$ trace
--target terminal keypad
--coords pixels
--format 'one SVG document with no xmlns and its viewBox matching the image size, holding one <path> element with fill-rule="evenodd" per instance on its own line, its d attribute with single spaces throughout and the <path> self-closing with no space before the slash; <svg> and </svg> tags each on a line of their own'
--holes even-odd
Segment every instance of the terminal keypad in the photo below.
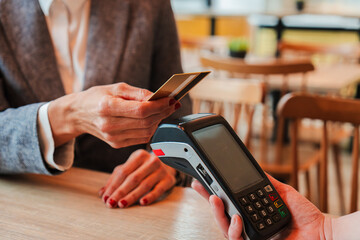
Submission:
<svg viewBox="0 0 360 240">
<path fill-rule="evenodd" d="M 288 215 L 288 211 L 282 201 L 279 197 L 278 193 L 274 191 L 273 187 L 270 185 L 266 185 L 262 188 L 258 188 L 255 192 L 250 193 L 245 196 L 242 196 L 238 199 L 243 208 L 254 226 L 257 230 L 261 231 L 267 228 L 280 221 Z"/>
</svg>

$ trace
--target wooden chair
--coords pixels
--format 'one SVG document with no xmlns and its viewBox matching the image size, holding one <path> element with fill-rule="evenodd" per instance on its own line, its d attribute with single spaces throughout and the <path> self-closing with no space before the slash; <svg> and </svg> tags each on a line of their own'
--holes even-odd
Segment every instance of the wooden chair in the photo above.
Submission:
<svg viewBox="0 0 360 240">
<path fill-rule="evenodd" d="M 182 64 L 184 69 L 189 72 L 196 72 L 202 69 L 200 62 L 200 55 L 204 53 L 209 53 L 209 52 L 213 53 L 222 54 L 227 51 L 228 47 L 227 46 L 228 39 L 224 37 L 215 36 L 199 37 L 181 36 L 180 41 L 182 60 Z"/>
<path fill-rule="evenodd" d="M 181 36 L 180 39 L 181 48 L 188 48 L 202 50 L 207 50 L 212 52 L 216 52 L 225 47 L 227 48 L 227 44 L 229 40 L 228 38 L 216 36 L 201 37 L 197 37 Z"/>
<path fill-rule="evenodd" d="M 244 143 L 249 149 L 251 147 L 252 123 L 255 106 L 263 103 L 264 95 L 264 86 L 261 81 L 234 79 L 228 79 L 224 80 L 216 79 L 206 79 L 190 91 L 190 96 L 193 101 L 193 113 L 206 112 L 214 113 L 222 115 L 229 120 L 229 117 L 225 116 L 225 109 L 226 105 L 230 106 L 232 110 L 232 119 L 229 121 L 234 130 L 238 132 L 240 120 L 242 113 L 246 113 L 243 116 L 247 129 L 244 135 Z M 207 109 L 202 112 L 202 105 L 207 105 Z"/>
<path fill-rule="evenodd" d="M 210 55 L 205 55 L 201 56 L 200 60 L 203 66 L 212 68 L 216 70 L 224 70 L 232 74 L 242 74 L 239 76 L 246 78 L 257 78 L 264 81 L 264 87 L 265 97 L 268 92 L 270 77 L 274 75 L 281 75 L 283 83 L 281 88 L 282 94 L 286 93 L 288 91 L 289 75 L 294 74 L 302 74 L 301 90 L 306 91 L 306 74 L 309 72 L 314 70 L 314 67 L 310 61 L 293 61 L 275 60 L 257 63 L 255 62 L 249 62 L 239 59 L 228 57 L 223 57 L 212 54 Z M 268 163 L 268 145 L 267 143 L 268 139 L 267 134 L 268 128 L 267 126 L 268 110 L 264 103 L 263 112 L 262 129 L 260 134 L 261 140 L 261 150 L 260 148 L 261 155 L 259 161 L 263 163 Z"/>
<path fill-rule="evenodd" d="M 319 96 L 302 93 L 286 94 L 280 101 L 278 106 L 279 126 L 278 130 L 280 134 L 277 136 L 282 136 L 281 132 L 283 128 L 280 126 L 284 123 L 284 119 L 290 119 L 292 123 L 291 126 L 291 163 L 288 164 L 288 170 L 292 178 L 291 184 L 298 190 L 298 173 L 302 170 L 307 172 L 312 165 L 317 165 L 319 171 L 320 211 L 328 212 L 328 171 L 327 173 L 328 159 L 329 135 L 330 134 L 329 127 L 331 122 L 346 123 L 351 123 L 354 127 L 353 133 L 354 139 L 353 144 L 352 163 L 350 212 L 355 212 L 357 208 L 359 157 L 359 135 L 360 113 L 360 101 L 356 100 L 343 99 L 338 97 Z M 310 161 L 300 164 L 299 159 L 298 145 L 299 141 L 299 131 L 298 127 L 300 122 L 304 118 L 321 120 L 323 122 L 321 147 L 315 158 Z M 281 138 L 278 138 L 276 150 L 276 163 L 280 169 L 285 167 L 281 161 L 281 153 L 283 146 Z M 340 192 L 342 187 L 341 178 L 341 164 L 335 160 L 336 174 Z M 309 177 L 307 173 L 307 187 L 310 188 Z M 271 166 L 276 168 L 276 165 Z"/>
</svg>

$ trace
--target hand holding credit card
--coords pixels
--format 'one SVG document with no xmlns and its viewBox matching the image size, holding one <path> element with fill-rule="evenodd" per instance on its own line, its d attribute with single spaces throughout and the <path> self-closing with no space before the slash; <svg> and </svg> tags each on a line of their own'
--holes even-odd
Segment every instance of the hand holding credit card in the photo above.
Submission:
<svg viewBox="0 0 360 240">
<path fill-rule="evenodd" d="M 149 101 L 156 100 L 165 97 L 171 97 L 175 99 L 175 100 L 179 100 L 183 97 L 198 83 L 207 76 L 210 72 L 211 71 L 207 71 L 203 72 L 186 73 L 180 74 L 175 74 L 162 85 L 148 100 Z"/>
</svg>

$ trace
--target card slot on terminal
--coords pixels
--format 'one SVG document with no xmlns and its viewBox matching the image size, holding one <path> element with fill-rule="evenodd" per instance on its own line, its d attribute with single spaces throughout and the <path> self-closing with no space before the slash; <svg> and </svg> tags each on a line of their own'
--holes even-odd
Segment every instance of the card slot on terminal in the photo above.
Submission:
<svg viewBox="0 0 360 240">
<path fill-rule="evenodd" d="M 196 168 L 197 170 L 208 184 L 211 185 L 213 181 L 212 179 L 201 164 L 199 164 Z"/>
</svg>

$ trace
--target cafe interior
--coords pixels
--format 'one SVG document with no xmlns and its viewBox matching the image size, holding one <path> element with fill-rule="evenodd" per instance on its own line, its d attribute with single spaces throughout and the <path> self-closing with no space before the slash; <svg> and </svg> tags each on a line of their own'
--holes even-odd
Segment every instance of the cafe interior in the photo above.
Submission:
<svg viewBox="0 0 360 240">
<path fill-rule="evenodd" d="M 358 147 L 357 99 L 360 76 L 359 57 L 360 1 L 324 0 L 286 1 L 282 0 L 256 1 L 194 1 L 174 0 L 173 4 L 181 45 L 183 67 L 185 72 L 193 72 L 207 70 L 212 71 L 211 75 L 190 91 L 194 112 L 210 112 L 223 115 L 227 119 L 263 169 L 263 170 L 293 186 L 323 211 L 331 214 L 340 215 L 358 210 Z M 347 100 L 352 100 L 353 106 L 347 105 Z"/>
<path fill-rule="evenodd" d="M 183 73 L 194 73 L 208 71 L 212 72 L 189 91 L 193 113 L 214 113 L 224 117 L 260 166 L 265 172 L 282 182 L 292 186 L 324 213 L 336 217 L 356 212 L 360 209 L 359 187 L 360 61 L 360 1 L 356 0 L 171 0 L 179 39 Z M 75 168 L 57 176 L 31 175 L 0 177 L 0 239 L 49 239 L 225 239 L 217 225 L 208 203 L 190 187 L 175 187 L 158 201 L 145 207 L 138 204 L 122 209 L 106 209 L 96 193 L 110 177 L 108 173 Z"/>
</svg>

